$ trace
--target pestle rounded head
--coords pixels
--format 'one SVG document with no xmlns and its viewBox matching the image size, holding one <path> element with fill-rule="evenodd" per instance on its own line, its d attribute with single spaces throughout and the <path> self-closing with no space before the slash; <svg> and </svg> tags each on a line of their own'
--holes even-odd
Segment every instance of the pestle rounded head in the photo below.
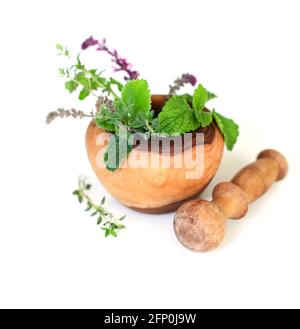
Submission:
<svg viewBox="0 0 300 329">
<path fill-rule="evenodd" d="M 211 202 L 199 199 L 186 202 L 177 211 L 174 220 L 174 230 L 179 241 L 186 247 L 192 250 L 204 252 L 215 248 L 222 242 L 225 232 L 225 223 L 224 216 L 219 208 Z"/>
<path fill-rule="evenodd" d="M 279 152 L 275 150 L 271 149 L 267 149 L 259 153 L 259 154 L 257 157 L 257 159 L 266 158 L 271 158 L 277 161 L 278 164 L 280 169 L 277 180 L 279 180 L 283 179 L 286 175 L 288 171 L 288 165 L 287 161 L 283 155 Z"/>
</svg>

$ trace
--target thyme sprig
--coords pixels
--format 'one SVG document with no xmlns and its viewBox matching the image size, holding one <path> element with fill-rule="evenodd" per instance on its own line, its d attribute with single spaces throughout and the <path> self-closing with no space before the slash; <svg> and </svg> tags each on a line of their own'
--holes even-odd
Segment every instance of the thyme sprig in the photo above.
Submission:
<svg viewBox="0 0 300 329">
<path fill-rule="evenodd" d="M 79 110 L 74 109 L 76 108 L 69 109 L 67 110 L 63 108 L 59 108 L 58 110 L 49 112 L 46 118 L 46 123 L 49 124 L 54 120 L 57 118 L 65 118 L 70 117 L 78 119 L 81 119 L 85 117 L 92 117 L 93 119 L 94 115 L 93 112 L 89 113 L 89 114 Z"/>
<path fill-rule="evenodd" d="M 102 198 L 100 203 L 98 204 L 93 201 L 87 193 L 91 188 L 91 184 L 87 183 L 85 178 L 79 176 L 78 183 L 78 187 L 73 193 L 78 199 L 79 203 L 86 202 L 87 206 L 85 210 L 86 212 L 90 211 L 92 217 L 97 215 L 97 225 L 102 224 L 101 228 L 104 232 L 105 237 L 108 237 L 110 235 L 116 238 L 120 230 L 126 227 L 121 223 L 127 215 L 125 215 L 119 218 L 115 217 L 115 215 L 105 209 L 103 206 L 105 202 L 105 197 Z"/>
</svg>

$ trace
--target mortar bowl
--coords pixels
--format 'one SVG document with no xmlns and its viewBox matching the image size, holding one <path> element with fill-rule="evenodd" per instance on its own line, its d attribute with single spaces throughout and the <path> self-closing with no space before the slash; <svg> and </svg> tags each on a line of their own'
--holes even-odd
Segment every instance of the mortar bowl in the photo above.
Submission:
<svg viewBox="0 0 300 329">
<path fill-rule="evenodd" d="M 123 160 L 119 168 L 112 172 L 105 168 L 103 157 L 108 141 L 113 135 L 100 128 L 99 129 L 92 120 L 87 129 L 86 136 L 86 145 L 88 157 L 95 174 L 106 189 L 118 200 L 123 204 L 136 210 L 147 213 L 164 213 L 174 211 L 186 201 L 196 197 L 202 192 L 214 176 L 221 162 L 224 146 L 223 136 L 214 123 L 206 127 L 190 133 L 174 137 L 156 137 L 143 142 L 137 140 L 133 149 L 129 154 L 128 158 Z M 158 113 L 166 101 L 166 95 L 152 95 L 152 109 Z"/>
</svg>

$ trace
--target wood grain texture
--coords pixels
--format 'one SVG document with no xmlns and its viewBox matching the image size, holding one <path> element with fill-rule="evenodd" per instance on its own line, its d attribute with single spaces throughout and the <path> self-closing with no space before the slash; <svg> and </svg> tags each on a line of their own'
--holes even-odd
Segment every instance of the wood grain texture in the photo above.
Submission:
<svg viewBox="0 0 300 329">
<path fill-rule="evenodd" d="M 191 153 L 190 158 L 196 153 L 196 148 L 203 148 L 204 158 L 203 168 L 198 169 L 204 172 L 203 176 L 197 179 L 186 179 L 186 173 L 192 169 L 184 168 L 163 168 L 163 164 L 170 161 L 170 155 L 166 155 L 159 153 L 153 154 L 153 152 L 143 151 L 133 149 L 128 158 L 123 161 L 120 167 L 114 172 L 108 171 L 103 164 L 103 153 L 106 147 L 96 143 L 98 135 L 105 132 L 101 129 L 97 128 L 92 121 L 87 130 L 86 142 L 87 151 L 90 162 L 98 178 L 108 191 L 122 203 L 128 206 L 145 211 L 149 208 L 153 212 L 154 208 L 156 212 L 165 212 L 164 207 L 181 201 L 200 193 L 214 176 L 222 157 L 224 144 L 222 136 L 217 128 L 213 141 L 209 144 L 196 145 L 185 151 Z M 158 168 L 132 168 L 127 165 L 132 162 L 137 158 L 141 161 L 148 163 L 150 160 L 150 155 L 162 163 L 162 166 Z M 180 154 L 174 154 L 170 162 L 176 162 L 176 157 L 180 157 Z M 174 210 L 173 206 L 170 210 Z"/>
<path fill-rule="evenodd" d="M 236 185 L 232 183 L 228 182 L 224 182 L 217 184 L 213 191 L 213 202 L 219 207 L 223 214 L 225 218 L 239 219 L 245 216 L 248 210 L 247 196 L 243 190 Z M 230 200 L 230 202 L 227 201 Z"/>
<path fill-rule="evenodd" d="M 199 251 L 203 252 L 211 250 L 217 247 L 223 239 L 225 232 L 225 218 L 219 207 L 213 203 L 200 199 L 192 200 L 187 202 L 178 209 L 175 216 L 174 227 L 178 240 L 186 247 L 194 251 Z"/>
<path fill-rule="evenodd" d="M 268 190 L 274 182 L 285 177 L 288 170 L 288 165 L 286 159 L 278 152 L 274 150 L 265 150 L 259 154 L 256 161 L 240 170 L 234 177 L 231 182 L 224 182 L 219 184 L 214 188 L 212 201 L 197 200 L 189 201 L 178 209 L 174 219 L 174 229 L 179 241 L 186 247 L 195 251 L 208 251 L 217 247 L 223 239 L 225 228 L 224 228 L 226 219 L 240 219 L 246 215 L 248 208 L 248 204 L 254 201 Z"/>
<path fill-rule="evenodd" d="M 288 165 L 286 159 L 278 152 L 274 150 L 265 150 L 258 155 L 257 160 L 253 163 L 247 166 L 237 173 L 232 180 L 232 182 L 241 188 L 245 192 L 247 197 L 248 203 L 252 202 L 262 195 L 270 188 L 274 181 L 284 178 L 287 173 Z"/>
<path fill-rule="evenodd" d="M 108 171 L 103 164 L 103 155 L 106 145 L 100 145 L 97 142 L 99 135 L 108 140 L 111 135 L 98 128 L 92 121 L 87 128 L 86 139 L 86 146 L 89 159 L 92 166 L 98 178 L 108 191 L 117 199 L 125 205 L 144 212 L 159 213 L 176 210 L 180 205 L 182 201 L 199 194 L 207 185 L 214 176 L 218 168 L 223 154 L 224 144 L 223 137 L 215 125 L 211 125 L 210 129 L 204 128 L 205 138 L 205 144 L 197 144 L 184 150 L 189 158 L 195 157 L 199 147 L 204 153 L 204 162 L 199 165 L 199 171 L 204 173 L 200 178 L 194 179 L 187 179 L 185 175 L 193 169 L 184 167 L 178 168 L 172 167 L 176 161 L 180 161 L 181 153 L 176 152 L 172 155 L 154 151 L 149 152 L 147 149 L 142 149 L 134 148 L 129 155 L 128 159 L 124 160 L 119 168 L 114 172 Z M 128 165 L 137 159 L 149 164 L 151 155 L 160 165 L 156 168 L 132 168 Z M 158 108 L 162 106 L 161 102 L 165 101 L 165 96 L 154 96 L 153 107 Z M 163 168 L 169 161 L 171 164 L 171 168 Z"/>
<path fill-rule="evenodd" d="M 188 201 L 193 200 L 197 197 L 199 197 L 199 193 L 202 191 L 205 190 L 206 186 L 211 182 L 209 181 L 202 189 L 200 192 L 198 192 L 194 195 L 190 196 L 189 197 L 177 202 L 171 203 L 167 205 L 156 208 L 141 208 L 129 207 L 140 212 L 150 214 L 162 214 L 171 212 L 175 211 L 182 205 Z M 213 178 L 214 177 L 210 178 L 213 179 Z"/>
</svg>

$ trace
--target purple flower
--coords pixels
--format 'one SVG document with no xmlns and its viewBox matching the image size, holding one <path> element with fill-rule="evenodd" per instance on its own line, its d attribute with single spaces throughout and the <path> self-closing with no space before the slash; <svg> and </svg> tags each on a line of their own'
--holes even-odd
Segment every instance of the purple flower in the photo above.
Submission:
<svg viewBox="0 0 300 329">
<path fill-rule="evenodd" d="M 191 74 L 185 73 L 187 74 L 183 74 L 181 78 L 183 84 L 184 83 L 189 83 L 193 86 L 195 86 L 197 82 L 197 80 L 195 76 Z"/>
<path fill-rule="evenodd" d="M 93 46 L 97 44 L 98 42 L 97 40 L 93 39 L 92 35 L 91 37 L 90 37 L 83 42 L 81 48 L 84 50 L 90 47 L 91 46 Z"/>
<path fill-rule="evenodd" d="M 127 75 L 123 78 L 126 80 L 134 80 L 138 78 L 140 73 L 136 72 L 138 71 L 132 70 L 132 64 L 128 63 L 126 58 L 122 58 L 114 48 L 114 50 L 110 50 L 106 45 L 106 38 L 101 41 L 95 39 L 91 36 L 83 42 L 81 48 L 84 50 L 90 47 L 91 46 L 97 45 L 96 51 L 104 51 L 109 54 L 112 58 L 112 62 L 114 62 L 117 66 L 113 68 L 114 72 L 124 71 Z"/>
<path fill-rule="evenodd" d="M 170 85 L 169 96 L 175 95 L 178 90 L 186 84 L 190 84 L 193 86 L 195 86 L 197 82 L 197 80 L 195 76 L 191 74 L 187 73 L 186 73 L 179 77 L 175 80 L 173 85 Z"/>
</svg>

